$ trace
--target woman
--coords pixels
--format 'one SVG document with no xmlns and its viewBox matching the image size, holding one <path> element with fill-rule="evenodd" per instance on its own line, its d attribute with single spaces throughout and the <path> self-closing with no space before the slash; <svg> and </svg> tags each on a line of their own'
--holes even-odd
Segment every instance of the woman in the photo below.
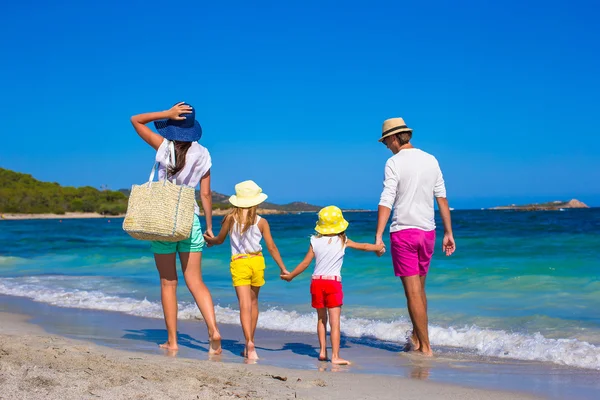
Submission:
<svg viewBox="0 0 600 400">
<path fill-rule="evenodd" d="M 141 114 L 131 117 L 132 124 L 139 136 L 157 151 L 156 160 L 159 164 L 159 179 L 175 179 L 175 183 L 196 187 L 200 184 L 201 199 L 206 221 L 206 234 L 212 237 L 212 202 L 210 184 L 211 159 L 208 150 L 197 142 L 202 136 L 201 126 L 195 119 L 195 112 L 191 105 L 181 102 L 166 111 Z M 151 246 L 161 281 L 161 300 L 169 339 L 159 347 L 172 351 L 178 350 L 177 337 L 177 314 L 178 310 L 176 294 L 177 285 L 176 254 L 178 252 L 184 278 L 187 286 L 194 298 L 207 325 L 209 341 L 209 354 L 221 354 L 221 337 L 217 327 L 212 297 L 202 279 L 201 270 L 202 251 L 205 244 L 199 219 L 200 210 L 196 203 L 195 217 L 191 234 L 188 239 L 178 242 L 152 242 Z M 175 150 L 175 165 L 169 165 L 169 141 L 173 141 Z M 153 122 L 159 134 L 155 133 L 146 124 Z"/>
</svg>

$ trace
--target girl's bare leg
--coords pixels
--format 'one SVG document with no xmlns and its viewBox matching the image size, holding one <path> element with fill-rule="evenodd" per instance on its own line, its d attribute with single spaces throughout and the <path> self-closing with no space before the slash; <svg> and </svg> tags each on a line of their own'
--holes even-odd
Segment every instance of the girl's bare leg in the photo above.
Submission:
<svg viewBox="0 0 600 400">
<path fill-rule="evenodd" d="M 258 319 L 259 313 L 258 298 L 260 290 L 260 287 L 251 286 L 251 290 L 252 312 L 252 326 L 251 341 L 255 344 L 255 335 Z"/>
<path fill-rule="evenodd" d="M 317 325 L 317 330 L 320 348 L 318 360 L 320 361 L 327 361 L 328 359 L 327 352 L 326 331 L 328 316 L 326 308 L 318 308 L 317 311 L 318 318 Z"/>
<path fill-rule="evenodd" d="M 328 308 L 330 326 L 331 328 L 332 357 L 332 364 L 341 365 L 347 365 L 351 363 L 346 360 L 340 358 L 339 354 L 340 342 L 340 327 L 341 307 Z"/>
<path fill-rule="evenodd" d="M 250 285 L 245 285 L 243 286 L 236 286 L 235 288 L 238 299 L 240 311 L 240 320 L 246 344 L 243 356 L 249 359 L 258 359 L 253 340 L 252 334 L 252 291 Z"/>
</svg>

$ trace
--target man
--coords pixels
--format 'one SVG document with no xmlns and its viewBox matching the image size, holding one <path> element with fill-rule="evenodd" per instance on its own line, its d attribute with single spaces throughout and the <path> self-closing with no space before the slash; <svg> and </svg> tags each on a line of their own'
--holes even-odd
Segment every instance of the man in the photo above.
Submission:
<svg viewBox="0 0 600 400">
<path fill-rule="evenodd" d="M 433 197 L 435 197 L 444 226 L 443 250 L 449 257 L 455 250 L 455 244 L 452 232 L 450 214 L 442 172 L 435 157 L 421 150 L 414 148 L 410 142 L 412 135 L 412 129 L 408 128 L 402 118 L 392 118 L 384 122 L 380 140 L 394 155 L 386 161 L 384 185 L 378 208 L 378 219 L 376 235 L 376 244 L 383 243 L 383 234 L 392 210 L 394 210 L 390 231 L 391 253 L 395 275 L 400 277 L 404 287 L 409 313 L 413 326 L 413 330 L 411 338 L 413 350 L 419 351 L 428 356 L 432 355 L 428 333 L 427 301 L 425 291 L 425 282 L 435 244 L 435 226 Z"/>
</svg>

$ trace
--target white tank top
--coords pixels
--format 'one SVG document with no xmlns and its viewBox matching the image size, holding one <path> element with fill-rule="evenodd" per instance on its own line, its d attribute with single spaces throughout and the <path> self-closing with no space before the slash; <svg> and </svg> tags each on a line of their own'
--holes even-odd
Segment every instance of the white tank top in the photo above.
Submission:
<svg viewBox="0 0 600 400">
<path fill-rule="evenodd" d="M 338 236 L 324 236 L 320 237 L 314 236 L 311 239 L 311 244 L 316 260 L 313 276 L 337 276 L 341 278 L 341 270 L 345 253 L 345 242 L 342 247 L 341 238 Z"/>
<path fill-rule="evenodd" d="M 233 227 L 230 236 L 231 249 L 232 255 L 245 254 L 261 252 L 262 250 L 260 243 L 262 239 L 262 234 L 258 226 L 261 217 L 257 215 L 256 221 L 244 234 L 240 234 L 242 225 L 234 220 Z"/>
</svg>

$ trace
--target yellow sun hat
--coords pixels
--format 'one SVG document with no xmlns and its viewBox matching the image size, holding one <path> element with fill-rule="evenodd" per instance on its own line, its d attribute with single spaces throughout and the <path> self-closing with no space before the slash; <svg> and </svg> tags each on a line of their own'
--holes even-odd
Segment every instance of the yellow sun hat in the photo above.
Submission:
<svg viewBox="0 0 600 400">
<path fill-rule="evenodd" d="M 319 211 L 318 215 L 319 219 L 315 228 L 316 231 L 320 234 L 326 235 L 329 234 L 337 234 L 345 231 L 349 224 L 344 218 L 341 209 L 335 206 L 327 206 Z"/>
<path fill-rule="evenodd" d="M 258 205 L 266 200 L 269 197 L 264 193 L 262 193 L 262 189 L 252 180 L 248 180 L 235 185 L 235 190 L 236 194 L 231 196 L 229 199 L 229 201 L 233 206 L 241 208 L 249 208 Z"/>
</svg>

